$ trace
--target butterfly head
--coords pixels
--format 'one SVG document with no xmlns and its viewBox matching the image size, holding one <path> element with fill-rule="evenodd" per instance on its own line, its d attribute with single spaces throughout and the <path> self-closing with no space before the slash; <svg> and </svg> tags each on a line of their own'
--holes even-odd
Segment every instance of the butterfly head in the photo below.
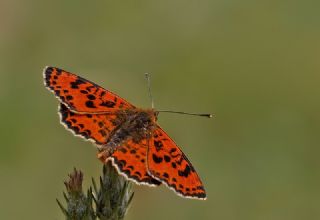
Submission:
<svg viewBox="0 0 320 220">
<path fill-rule="evenodd" d="M 144 111 L 143 111 L 146 115 L 145 114 L 145 118 L 148 118 L 149 119 L 151 123 L 155 123 L 157 121 L 159 112 L 154 109 L 148 109 Z"/>
</svg>

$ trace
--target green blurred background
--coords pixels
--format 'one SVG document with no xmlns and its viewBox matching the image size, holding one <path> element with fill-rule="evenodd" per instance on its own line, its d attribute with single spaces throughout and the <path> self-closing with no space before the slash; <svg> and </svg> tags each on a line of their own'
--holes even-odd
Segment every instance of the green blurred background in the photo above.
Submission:
<svg viewBox="0 0 320 220">
<path fill-rule="evenodd" d="M 320 115 L 320 61 L 320 1 L 276 0 L 254 1 L 214 0 L 116 1 L 106 0 L 100 1 L 67 0 L 46 1 L 0 0 L 0 133 L 1 137 L 0 154 L 0 219 L 64 219 L 54 199 L 62 199 L 63 181 L 74 166 L 85 172 L 85 187 L 89 186 L 91 177 L 97 178 L 101 172 L 101 164 L 96 158 L 96 150 L 92 144 L 73 136 L 59 124 L 57 112 L 57 99 L 43 87 L 42 70 L 46 65 L 53 65 L 79 74 L 122 96 L 137 106 L 146 107 L 150 105 L 143 73 L 152 72 L 152 88 L 157 108 L 195 112 L 211 112 L 217 116 L 212 120 L 179 115 L 161 114 L 159 122 L 182 148 L 198 171 L 206 187 L 209 200 L 201 201 L 182 199 L 163 186 L 158 188 L 136 187 L 136 195 L 126 220 L 157 219 L 281 220 L 320 219 L 320 175 L 319 171 Z"/>
</svg>

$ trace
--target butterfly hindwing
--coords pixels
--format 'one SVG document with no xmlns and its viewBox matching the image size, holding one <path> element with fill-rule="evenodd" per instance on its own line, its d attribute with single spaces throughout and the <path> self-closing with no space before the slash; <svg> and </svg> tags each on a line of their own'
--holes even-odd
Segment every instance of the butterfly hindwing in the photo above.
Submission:
<svg viewBox="0 0 320 220">
<path fill-rule="evenodd" d="M 72 131 L 75 135 L 80 136 L 84 138 L 93 142 L 99 146 L 106 144 L 109 137 L 113 129 L 117 126 L 116 121 L 116 114 L 78 114 L 72 111 L 63 104 L 61 102 L 59 108 L 59 113 L 61 122 L 68 130 Z"/>
<path fill-rule="evenodd" d="M 45 86 L 54 93 L 59 100 L 63 103 L 71 110 L 80 113 L 96 113 L 110 112 L 121 109 L 134 108 L 131 104 L 113 93 L 83 78 L 71 73 L 58 68 L 52 67 L 45 67 L 44 74 Z"/>
<path fill-rule="evenodd" d="M 111 156 L 105 156 L 103 151 L 97 155 L 102 162 L 106 162 L 111 160 L 113 164 L 122 175 L 138 184 L 142 184 L 151 186 L 155 186 L 160 185 L 160 182 L 150 176 L 147 171 L 146 165 L 147 161 L 146 162 L 147 154 L 147 147 L 146 140 L 142 139 L 139 143 L 136 143 L 131 139 L 125 143 L 120 146 L 118 146 Z"/>
<path fill-rule="evenodd" d="M 170 188 L 174 190 L 177 194 L 183 197 L 201 199 L 206 199 L 206 194 L 202 183 L 198 175 L 192 165 L 184 154 L 169 136 L 159 127 L 154 131 L 153 137 L 150 141 L 148 149 L 147 158 L 147 166 L 148 171 L 151 176 L 165 184 Z"/>
</svg>

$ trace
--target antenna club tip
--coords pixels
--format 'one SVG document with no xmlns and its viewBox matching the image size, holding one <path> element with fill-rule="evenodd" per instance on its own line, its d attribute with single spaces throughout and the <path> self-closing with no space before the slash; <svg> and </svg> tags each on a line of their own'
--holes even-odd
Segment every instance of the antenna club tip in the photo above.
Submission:
<svg viewBox="0 0 320 220">
<path fill-rule="evenodd" d="M 201 115 L 204 116 L 208 118 L 213 118 L 214 115 L 212 114 L 205 114 Z"/>
</svg>

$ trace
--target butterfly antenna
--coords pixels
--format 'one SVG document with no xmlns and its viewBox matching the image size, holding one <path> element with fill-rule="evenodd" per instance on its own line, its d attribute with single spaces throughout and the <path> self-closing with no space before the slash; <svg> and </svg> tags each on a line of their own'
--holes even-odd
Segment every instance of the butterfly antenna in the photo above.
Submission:
<svg viewBox="0 0 320 220">
<path fill-rule="evenodd" d="M 207 114 L 191 113 L 178 111 L 162 110 L 158 110 L 160 111 L 156 111 L 159 112 L 172 113 L 181 114 L 188 115 L 199 116 L 204 117 L 211 118 L 214 116 L 211 114 Z"/>
<path fill-rule="evenodd" d="M 149 73 L 145 73 L 145 75 L 147 82 L 149 97 L 151 101 L 151 106 L 153 110 L 154 108 L 154 102 L 153 97 L 151 91 L 151 81 L 150 77 L 151 77 Z"/>
<path fill-rule="evenodd" d="M 211 114 L 205 114 L 191 113 L 178 111 L 162 110 L 157 110 L 157 112 L 173 113 L 180 114 L 188 115 L 199 116 L 204 117 L 211 118 L 214 116 Z M 145 75 L 147 82 L 149 97 L 151 101 L 151 104 L 153 110 L 154 108 L 154 102 L 151 90 L 151 75 L 149 73 L 145 73 Z"/>
</svg>

